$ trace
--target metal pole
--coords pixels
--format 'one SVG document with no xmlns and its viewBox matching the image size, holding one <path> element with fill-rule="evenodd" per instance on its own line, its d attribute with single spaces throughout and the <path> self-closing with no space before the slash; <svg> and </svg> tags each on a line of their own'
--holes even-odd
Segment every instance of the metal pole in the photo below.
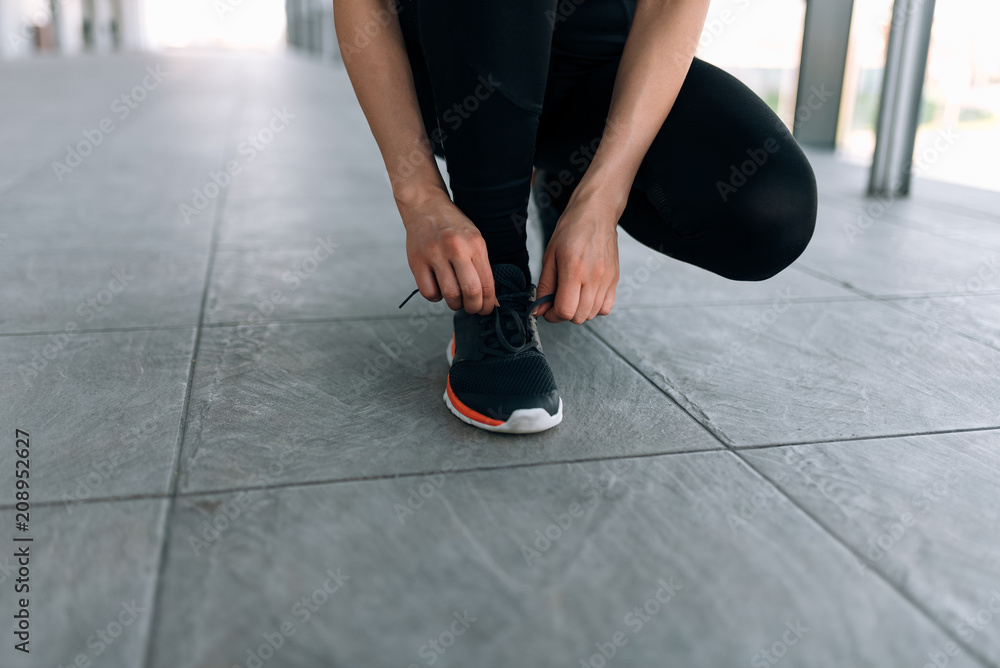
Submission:
<svg viewBox="0 0 1000 668">
<path fill-rule="evenodd" d="M 876 143 L 869 185 L 869 194 L 896 196 L 907 195 L 910 189 L 912 161 L 919 121 L 933 19 L 935 0 L 895 0 L 888 44 L 876 138 Z"/>
</svg>

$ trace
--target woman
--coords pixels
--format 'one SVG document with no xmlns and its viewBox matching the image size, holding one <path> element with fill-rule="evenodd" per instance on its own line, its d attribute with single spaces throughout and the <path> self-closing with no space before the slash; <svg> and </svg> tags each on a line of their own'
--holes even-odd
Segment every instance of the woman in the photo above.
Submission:
<svg viewBox="0 0 1000 668">
<path fill-rule="evenodd" d="M 618 277 L 617 225 L 651 249 L 734 280 L 764 280 L 783 270 L 801 254 L 811 237 L 816 215 L 816 182 L 808 162 L 784 126 L 763 101 L 729 74 L 693 57 L 707 13 L 709 0 L 374 0 L 335 0 L 336 29 L 347 70 L 383 157 L 404 226 L 409 264 L 422 297 L 434 302 L 443 298 L 455 312 L 445 402 L 459 419 L 487 430 L 520 433 L 543 431 L 562 421 L 562 401 L 538 340 L 534 316 L 579 324 L 612 311 Z M 534 191 L 547 241 L 535 302 L 525 241 L 528 196 Z M 436 167 L 434 152 L 446 159 L 453 201 Z"/>
</svg>

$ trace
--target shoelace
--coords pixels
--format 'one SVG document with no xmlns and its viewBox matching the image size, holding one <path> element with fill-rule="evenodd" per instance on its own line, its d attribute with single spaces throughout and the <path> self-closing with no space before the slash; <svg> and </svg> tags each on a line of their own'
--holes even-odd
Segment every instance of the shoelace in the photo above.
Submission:
<svg viewBox="0 0 1000 668">
<path fill-rule="evenodd" d="M 492 317 L 494 321 L 492 330 L 484 328 L 480 335 L 484 340 L 495 336 L 495 345 L 490 345 L 490 341 L 485 342 L 484 348 L 487 353 L 494 355 L 515 354 L 532 347 L 537 347 L 537 341 L 530 338 L 525 324 L 529 313 L 537 306 L 554 300 L 555 294 L 546 295 L 531 302 L 531 290 L 505 293 L 490 315 L 480 316 L 480 323 L 485 325 L 485 320 Z M 523 342 L 518 345 L 512 344 L 504 333 L 504 323 L 514 325 L 507 328 Z M 400 304 L 399 308 L 403 307 L 420 289 L 416 289 Z"/>
</svg>

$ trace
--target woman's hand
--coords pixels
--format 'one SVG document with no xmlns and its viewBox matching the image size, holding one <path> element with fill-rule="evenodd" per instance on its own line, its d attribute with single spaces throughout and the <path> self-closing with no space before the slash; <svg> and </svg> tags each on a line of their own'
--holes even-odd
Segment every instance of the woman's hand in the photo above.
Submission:
<svg viewBox="0 0 1000 668">
<path fill-rule="evenodd" d="M 480 232 L 443 191 L 404 204 L 397 199 L 397 204 L 406 229 L 406 245 L 408 261 L 421 295 L 430 301 L 438 301 L 443 298 L 452 310 L 464 309 L 468 313 L 489 314 L 496 304 L 492 272 L 485 242 Z"/>
<path fill-rule="evenodd" d="M 580 324 L 597 316 L 609 314 L 614 304 L 619 274 L 617 235 L 617 223 L 623 206 L 618 199 L 577 188 L 556 226 L 543 258 L 543 267 L 537 294 L 541 296 L 556 293 L 555 301 L 539 306 L 535 313 L 550 322 L 570 321 Z"/>
</svg>

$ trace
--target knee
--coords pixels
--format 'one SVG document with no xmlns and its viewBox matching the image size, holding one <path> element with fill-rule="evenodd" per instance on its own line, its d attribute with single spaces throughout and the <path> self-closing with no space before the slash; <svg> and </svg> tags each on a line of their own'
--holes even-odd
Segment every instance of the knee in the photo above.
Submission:
<svg viewBox="0 0 1000 668">
<path fill-rule="evenodd" d="M 805 250 L 813 235 L 817 214 L 817 193 L 815 177 L 805 157 L 790 170 L 781 170 L 785 173 L 761 180 L 743 202 L 736 214 L 743 241 L 743 259 L 728 278 L 746 281 L 761 281 L 771 278 L 792 264 Z"/>
</svg>

